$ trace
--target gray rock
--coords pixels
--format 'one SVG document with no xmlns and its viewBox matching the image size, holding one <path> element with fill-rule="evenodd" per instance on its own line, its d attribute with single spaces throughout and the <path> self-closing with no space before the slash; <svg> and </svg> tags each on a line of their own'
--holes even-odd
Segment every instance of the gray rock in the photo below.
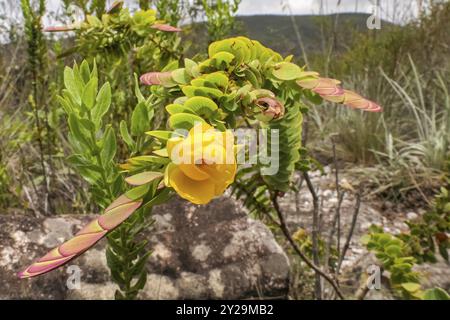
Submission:
<svg viewBox="0 0 450 320">
<path fill-rule="evenodd" d="M 418 214 L 414 212 L 408 212 L 406 215 L 408 220 L 414 220 L 418 218 Z"/>
<path fill-rule="evenodd" d="M 289 273 L 289 262 L 287 256 L 276 242 L 270 230 L 261 222 L 250 219 L 230 198 L 220 198 L 205 206 L 196 206 L 178 199 L 154 208 L 155 228 L 143 235 L 149 240 L 153 253 L 147 265 L 148 273 L 147 283 L 141 295 L 142 299 L 235 299 L 265 297 L 287 297 Z M 117 286 L 110 279 L 104 252 L 106 243 L 104 239 L 92 249 L 62 268 L 33 279 L 19 280 L 15 275 L 17 271 L 25 267 L 33 260 L 44 254 L 52 247 L 71 237 L 74 233 L 95 216 L 58 216 L 54 218 L 35 218 L 23 215 L 0 215 L 0 222 L 2 226 L 0 232 L 0 299 L 112 299 Z M 81 273 L 79 287 L 68 289 L 67 284 L 72 280 L 69 266 L 78 266 Z"/>
</svg>

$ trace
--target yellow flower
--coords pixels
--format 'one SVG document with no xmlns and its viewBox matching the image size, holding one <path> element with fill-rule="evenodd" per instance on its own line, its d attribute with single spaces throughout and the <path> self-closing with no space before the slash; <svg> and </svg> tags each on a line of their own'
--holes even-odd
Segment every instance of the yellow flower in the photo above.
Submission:
<svg viewBox="0 0 450 320">
<path fill-rule="evenodd" d="M 231 131 L 221 132 L 217 131 L 212 127 L 207 124 L 203 123 L 195 126 L 190 130 L 188 136 L 184 138 L 181 137 L 169 139 L 167 145 L 168 154 L 171 161 L 166 170 L 165 175 L 165 184 L 174 189 L 183 198 L 195 204 L 207 204 L 215 197 L 221 195 L 234 180 L 237 168 L 234 144 L 234 137 Z"/>
</svg>

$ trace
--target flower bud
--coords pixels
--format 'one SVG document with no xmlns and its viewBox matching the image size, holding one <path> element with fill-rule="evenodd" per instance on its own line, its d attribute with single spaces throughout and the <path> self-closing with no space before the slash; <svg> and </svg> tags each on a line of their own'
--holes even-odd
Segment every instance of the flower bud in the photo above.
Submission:
<svg viewBox="0 0 450 320">
<path fill-rule="evenodd" d="M 274 98 L 268 97 L 264 97 L 256 100 L 256 105 L 262 110 L 261 115 L 257 118 L 265 122 L 278 119 L 283 117 L 285 112 L 285 110 L 284 106 L 281 102 Z"/>
<path fill-rule="evenodd" d="M 165 87 L 170 87 L 175 85 L 173 82 L 172 77 L 172 73 L 170 72 L 152 72 L 144 74 L 140 78 L 140 82 L 144 85 L 152 86 L 153 85 L 162 85 Z"/>
</svg>

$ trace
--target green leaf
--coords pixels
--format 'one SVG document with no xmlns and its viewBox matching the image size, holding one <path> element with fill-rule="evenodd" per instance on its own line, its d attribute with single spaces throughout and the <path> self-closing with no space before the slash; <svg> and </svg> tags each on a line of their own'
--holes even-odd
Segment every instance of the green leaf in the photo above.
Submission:
<svg viewBox="0 0 450 320">
<path fill-rule="evenodd" d="M 84 83 L 88 83 L 90 81 L 91 77 L 91 73 L 90 69 L 89 64 L 85 59 L 80 66 L 80 73 L 82 78 L 84 82 Z"/>
<path fill-rule="evenodd" d="M 137 105 L 132 114 L 131 121 L 131 134 L 134 136 L 139 136 L 143 134 L 148 130 L 150 126 L 150 122 L 149 115 L 147 107 L 145 103 L 142 102 Z"/>
<path fill-rule="evenodd" d="M 161 71 L 164 72 L 173 71 L 177 69 L 178 69 L 179 65 L 179 62 L 176 60 L 175 60 L 171 62 L 166 65 Z"/>
<path fill-rule="evenodd" d="M 139 157 L 134 157 L 128 160 L 131 160 L 129 161 L 144 162 L 153 163 L 163 165 L 167 164 L 170 160 L 163 158 L 155 156 L 137 156 Z"/>
<path fill-rule="evenodd" d="M 201 96 L 210 98 L 214 99 L 222 97 L 224 95 L 222 91 L 219 90 L 214 88 L 204 87 L 199 87 L 191 86 L 187 85 L 182 88 L 183 93 L 188 97 L 190 98 L 198 96 Z"/>
<path fill-rule="evenodd" d="M 304 96 L 311 102 L 316 105 L 318 105 L 322 103 L 323 102 L 323 98 L 319 95 L 309 90 L 305 90 L 304 92 Z"/>
<path fill-rule="evenodd" d="M 208 74 L 204 79 L 215 84 L 217 87 L 222 88 L 226 88 L 228 85 L 229 79 L 227 75 L 225 73 L 221 72 L 213 72 L 215 73 Z"/>
<path fill-rule="evenodd" d="M 182 69 L 177 69 L 173 71 L 172 72 L 172 78 L 176 83 L 184 85 L 189 83 L 191 78 L 184 68 L 180 68 Z"/>
<path fill-rule="evenodd" d="M 95 131 L 95 126 L 93 122 L 88 119 L 84 118 L 78 118 L 78 120 L 83 129 L 87 130 L 85 131 L 91 132 Z"/>
<path fill-rule="evenodd" d="M 166 148 L 162 148 L 164 149 L 154 150 L 153 153 L 161 157 L 166 157 L 167 159 L 168 155 L 168 152 Z"/>
<path fill-rule="evenodd" d="M 389 245 L 385 250 L 385 252 L 391 256 L 396 257 L 400 256 L 402 254 L 402 250 L 399 246 L 395 245 Z"/>
<path fill-rule="evenodd" d="M 149 172 L 143 172 L 129 177 L 125 179 L 126 182 L 131 185 L 135 186 L 139 186 L 150 183 L 151 182 L 157 179 L 162 178 L 164 174 L 160 172 L 153 172 L 147 171 Z"/>
<path fill-rule="evenodd" d="M 275 66 L 273 72 L 272 72 L 275 77 L 280 80 L 286 81 L 295 80 L 300 77 L 301 77 L 303 73 L 301 68 L 295 64 L 287 62 L 283 62 L 276 65 Z"/>
<path fill-rule="evenodd" d="M 161 192 L 154 197 L 148 202 L 144 205 L 147 208 L 158 205 L 162 204 L 168 201 L 172 195 L 171 189 L 169 188 L 164 188 Z"/>
<path fill-rule="evenodd" d="M 143 289 L 145 286 L 147 279 L 147 273 L 144 269 L 144 271 L 141 271 L 140 275 L 137 281 L 132 287 L 130 290 L 132 292 L 138 292 L 138 291 Z"/>
<path fill-rule="evenodd" d="M 120 239 L 119 241 L 110 236 L 108 236 L 108 246 L 110 246 L 114 251 L 115 252 L 121 255 L 126 255 L 128 250 L 120 245 Z M 110 250 L 110 248 L 106 249 L 109 250 Z"/>
<path fill-rule="evenodd" d="M 125 282 L 125 280 L 122 275 L 121 271 L 123 267 L 122 266 L 123 263 L 119 257 L 115 254 L 111 248 L 107 248 L 106 253 L 107 264 L 111 271 L 111 275 L 114 280 L 115 281 L 119 284 L 121 284 Z"/>
<path fill-rule="evenodd" d="M 120 133 L 123 140 L 127 145 L 130 149 L 134 149 L 135 145 L 135 143 L 129 133 L 126 121 L 122 120 L 120 123 Z"/>
<path fill-rule="evenodd" d="M 180 113 L 178 114 L 172 115 L 169 119 L 169 123 L 171 128 L 176 129 L 182 129 L 189 130 L 197 124 L 200 123 L 205 123 L 205 121 L 200 117 L 196 115 L 185 113 Z"/>
<path fill-rule="evenodd" d="M 76 114 L 72 113 L 70 113 L 68 121 L 69 127 L 74 139 L 77 141 L 90 149 L 92 147 L 88 141 L 88 139 L 84 133 L 83 132 L 81 127 L 80 120 Z"/>
<path fill-rule="evenodd" d="M 444 206 L 444 212 L 449 213 L 450 213 L 450 202 L 449 203 L 445 203 L 447 204 Z"/>
<path fill-rule="evenodd" d="M 73 74 L 75 82 L 80 91 L 80 93 L 81 95 L 84 89 L 85 84 L 82 78 L 82 76 L 80 72 L 80 70 L 77 64 L 75 62 L 73 69 Z"/>
<path fill-rule="evenodd" d="M 66 114 L 70 114 L 70 113 L 74 112 L 74 110 L 72 106 L 71 102 L 64 98 L 58 95 L 56 98 L 59 103 L 66 113 Z"/>
<path fill-rule="evenodd" d="M 77 170 L 78 172 L 89 184 L 96 185 L 98 184 L 98 180 L 99 180 L 101 176 L 99 173 L 95 172 L 89 168 L 87 167 L 77 167 Z"/>
<path fill-rule="evenodd" d="M 378 243 L 383 246 L 387 245 L 392 239 L 392 236 L 389 234 L 379 234 L 377 240 Z"/>
<path fill-rule="evenodd" d="M 229 67 L 234 61 L 235 63 L 236 57 L 232 53 L 226 52 L 219 52 L 212 56 L 211 58 L 211 62 L 219 69 L 225 69 Z"/>
<path fill-rule="evenodd" d="M 178 104 L 170 104 L 166 106 L 166 111 L 171 115 L 173 115 L 179 113 L 194 113 L 193 110 L 190 109 L 182 105 Z"/>
<path fill-rule="evenodd" d="M 156 130 L 154 131 L 150 131 L 145 133 L 160 140 L 166 141 L 174 137 L 183 137 L 183 136 L 173 131 L 168 131 Z"/>
<path fill-rule="evenodd" d="M 115 135 L 114 131 L 110 126 L 106 131 L 104 138 L 103 145 L 103 147 L 101 151 L 101 157 L 103 162 L 106 163 L 110 163 L 114 159 L 117 149 L 117 144 Z"/>
<path fill-rule="evenodd" d="M 111 103 L 111 88 L 109 83 L 108 82 L 103 85 L 98 94 L 96 100 L 96 104 L 94 108 L 93 108 L 91 112 L 94 123 L 98 126 L 101 121 L 102 117 L 107 113 L 110 107 Z"/>
<path fill-rule="evenodd" d="M 87 21 L 90 25 L 92 27 L 102 27 L 103 25 L 100 19 L 99 19 L 95 16 L 91 15 L 87 15 L 86 17 Z"/>
<path fill-rule="evenodd" d="M 421 285 L 417 283 L 409 282 L 407 283 L 402 283 L 401 286 L 407 291 L 411 293 L 419 291 L 421 287 Z"/>
<path fill-rule="evenodd" d="M 82 101 L 86 106 L 88 109 L 92 109 L 94 107 L 97 95 L 98 89 L 98 79 L 94 77 L 95 78 L 91 78 L 85 87 L 82 97 Z"/>
<path fill-rule="evenodd" d="M 371 235 L 370 234 L 367 234 L 363 235 L 360 239 L 360 241 L 362 244 L 367 246 L 369 243 L 371 239 Z"/>
<path fill-rule="evenodd" d="M 75 100 L 76 104 L 81 104 L 81 93 L 83 88 L 80 87 L 75 79 L 73 70 L 71 68 L 67 67 L 66 67 L 64 71 L 64 83 L 66 88 Z"/>
<path fill-rule="evenodd" d="M 139 80 L 137 74 L 134 74 L 135 86 L 135 95 L 138 101 L 138 103 L 146 101 L 140 89 Z"/>
<path fill-rule="evenodd" d="M 212 100 L 208 98 L 204 97 L 192 97 L 185 102 L 184 107 L 185 107 L 192 110 L 198 115 L 202 117 L 206 117 L 209 118 L 218 108 L 217 104 Z"/>
<path fill-rule="evenodd" d="M 150 184 L 144 184 L 146 185 L 139 186 L 130 190 L 126 194 L 127 197 L 132 200 L 138 200 L 143 198 L 148 192 L 150 188 Z"/>
<path fill-rule="evenodd" d="M 430 289 L 426 290 L 423 296 L 423 299 L 426 300 L 450 300 L 450 297 L 448 293 L 442 289 L 440 288 L 432 288 L 434 289 Z"/>
<path fill-rule="evenodd" d="M 114 299 L 118 301 L 125 300 L 125 296 L 118 290 L 116 290 L 115 293 Z M 116 277 L 117 279 L 117 276 Z"/>
<path fill-rule="evenodd" d="M 199 76 L 198 67 L 197 63 L 192 60 L 185 58 L 184 62 L 186 71 L 190 76 L 195 77 Z"/>
<path fill-rule="evenodd" d="M 141 273 L 142 273 L 144 267 L 147 260 L 151 253 L 151 251 L 149 251 L 141 257 L 139 259 L 134 265 L 131 269 L 130 272 L 133 276 L 135 276 Z M 145 271 L 144 273 L 146 273 Z"/>
<path fill-rule="evenodd" d="M 74 154 L 67 157 L 67 159 L 68 163 L 75 166 L 81 166 L 85 165 L 89 163 L 88 160 L 85 159 L 83 155 L 78 154 Z"/>
<path fill-rule="evenodd" d="M 96 60 L 94 59 L 92 71 L 91 70 L 90 76 L 91 78 L 96 77 L 98 80 L 98 72 Z"/>
</svg>

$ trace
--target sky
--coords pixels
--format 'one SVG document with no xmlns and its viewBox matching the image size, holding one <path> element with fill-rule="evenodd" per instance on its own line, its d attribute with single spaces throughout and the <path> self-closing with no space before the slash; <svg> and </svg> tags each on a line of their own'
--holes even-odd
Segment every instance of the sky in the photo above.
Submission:
<svg viewBox="0 0 450 320">
<path fill-rule="evenodd" d="M 377 0 L 242 0 L 238 13 L 238 15 L 273 14 L 287 14 L 290 12 L 297 15 L 314 14 L 329 14 L 339 12 L 352 12 L 373 13 L 374 7 L 373 3 L 377 2 Z M 394 22 L 403 22 L 417 15 L 417 8 L 416 6 L 417 0 L 378 0 L 381 5 L 380 15 L 382 19 Z M 60 0 L 46 0 L 49 11 L 57 11 L 62 1 Z M 0 0 L 0 5 L 4 4 L 12 6 L 17 6 L 19 0 Z M 136 3 L 136 0 L 125 0 L 126 4 Z M 111 4 L 114 0 L 106 0 Z"/>
<path fill-rule="evenodd" d="M 310 14 L 319 12 L 320 4 L 320 0 L 291 0 L 287 1 L 277 0 L 243 0 L 241 6 L 239 13 L 244 15 L 251 14 L 261 14 L 276 13 L 280 14 L 284 13 L 283 10 L 283 5 L 289 4 L 294 14 Z M 355 6 L 355 2 L 354 0 L 348 1 L 349 0 L 343 2 L 341 6 L 345 5 L 347 9 L 353 11 Z M 323 1 L 324 5 L 328 4 L 329 7 L 336 7 L 337 0 L 329 1 Z M 357 2 L 368 2 L 366 1 L 362 1 L 356 1 Z M 363 6 L 366 7 L 367 3 Z M 365 10 L 366 8 L 362 9 L 361 5 L 361 9 Z"/>
<path fill-rule="evenodd" d="M 287 14 L 289 11 L 286 5 L 288 5 L 293 13 L 301 15 L 306 14 L 324 14 L 348 12 L 359 12 L 372 14 L 374 11 L 376 0 L 299 0 L 243 0 L 240 7 L 239 14 L 243 15 L 260 14 Z M 408 18 L 417 15 L 416 0 L 380 0 L 379 2 L 381 7 L 380 14 L 382 18 L 391 21 L 400 21 L 404 18 Z"/>
<path fill-rule="evenodd" d="M 289 12 L 288 7 L 290 7 L 292 13 L 301 15 L 306 14 L 318 14 L 322 13 L 326 14 L 340 12 L 354 12 L 373 13 L 375 0 L 242 0 L 238 14 L 241 15 L 267 14 L 286 14 Z M 415 6 L 416 0 L 380 0 L 381 7 L 382 9 L 380 13 L 382 18 L 392 21 L 402 20 L 405 17 L 415 16 L 417 10 Z M 47 0 L 50 8 L 57 8 L 61 0 Z M 124 1 L 129 4 L 137 1 L 128 0 Z M 109 0 L 111 4 L 114 0 Z M 321 2 L 323 6 L 321 10 Z"/>
</svg>

